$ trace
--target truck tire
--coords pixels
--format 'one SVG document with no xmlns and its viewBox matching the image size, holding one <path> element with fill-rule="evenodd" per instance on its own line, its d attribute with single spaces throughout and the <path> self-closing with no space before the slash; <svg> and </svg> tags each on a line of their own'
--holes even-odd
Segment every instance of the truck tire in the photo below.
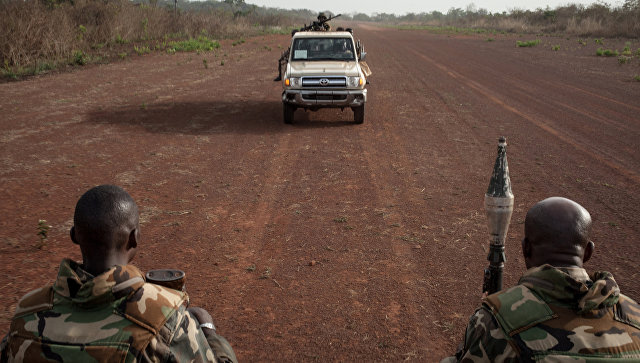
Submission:
<svg viewBox="0 0 640 363">
<path fill-rule="evenodd" d="M 294 115 L 295 109 L 294 107 L 286 103 L 283 103 L 283 119 L 285 124 L 292 124 L 294 119 Z"/>
<path fill-rule="evenodd" d="M 364 122 L 365 112 L 365 106 L 363 105 L 361 106 L 352 108 L 354 113 L 354 122 L 357 124 L 361 124 Z"/>
</svg>

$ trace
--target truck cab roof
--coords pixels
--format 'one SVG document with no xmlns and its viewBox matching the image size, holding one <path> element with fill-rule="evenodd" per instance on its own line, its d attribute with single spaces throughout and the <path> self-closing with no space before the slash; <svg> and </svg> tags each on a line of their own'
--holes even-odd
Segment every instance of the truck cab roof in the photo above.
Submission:
<svg viewBox="0 0 640 363">
<path fill-rule="evenodd" d="M 346 37 L 353 38 L 351 33 L 346 31 L 305 31 L 303 32 L 298 32 L 294 34 L 294 38 L 342 38 Z"/>
</svg>

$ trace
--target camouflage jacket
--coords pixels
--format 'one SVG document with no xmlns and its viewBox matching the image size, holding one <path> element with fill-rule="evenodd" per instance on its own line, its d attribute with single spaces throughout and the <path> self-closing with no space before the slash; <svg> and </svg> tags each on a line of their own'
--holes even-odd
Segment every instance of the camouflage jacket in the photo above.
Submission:
<svg viewBox="0 0 640 363">
<path fill-rule="evenodd" d="M 459 362 L 557 362 L 561 361 L 604 362 L 616 358 L 625 358 L 631 361 L 640 362 L 640 305 L 620 293 L 618 286 L 609 272 L 597 272 L 591 280 L 582 268 L 554 268 L 548 264 L 527 271 L 516 286 L 489 296 L 483 300 L 483 305 L 471 317 L 466 331 L 464 346 L 456 356 Z"/>
<path fill-rule="evenodd" d="M 189 299 L 186 293 L 145 282 L 143 275 L 134 265 L 116 266 L 98 276 L 94 277 L 82 269 L 80 265 L 70 260 L 62 260 L 55 285 L 34 290 L 23 297 L 18 304 L 9 333 L 1 343 L 0 361 L 44 362 L 48 361 L 105 362 L 197 362 L 216 361 L 216 356 L 194 317 L 185 309 Z M 213 341 L 229 349 L 228 361 L 235 361 L 235 355 L 224 338 Z"/>
</svg>

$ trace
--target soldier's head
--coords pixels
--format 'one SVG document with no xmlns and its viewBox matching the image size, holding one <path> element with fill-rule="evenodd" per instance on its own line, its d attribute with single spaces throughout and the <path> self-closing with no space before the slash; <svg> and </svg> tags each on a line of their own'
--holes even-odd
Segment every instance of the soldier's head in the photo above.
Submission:
<svg viewBox="0 0 640 363">
<path fill-rule="evenodd" d="M 317 16 L 318 21 L 323 21 L 327 19 L 327 15 L 326 17 L 325 13 L 321 12 L 320 14 L 319 12 L 318 18 Z"/>
<path fill-rule="evenodd" d="M 549 264 L 556 267 L 582 267 L 583 263 L 589 260 L 595 247 L 593 242 L 588 238 L 591 226 L 591 218 L 589 212 L 579 204 L 569 199 L 558 197 L 552 197 L 539 202 L 528 211 L 525 221 L 525 236 L 522 242 L 523 253 L 527 269 L 545 264 Z"/>
<path fill-rule="evenodd" d="M 96 274 L 103 272 L 115 264 L 128 264 L 134 257 L 139 239 L 139 218 L 137 205 L 130 195 L 120 187 L 112 185 L 100 185 L 85 192 L 77 202 L 74 215 L 74 225 L 69 232 L 73 242 L 79 245 L 82 253 L 84 267 L 89 272 Z"/>
</svg>

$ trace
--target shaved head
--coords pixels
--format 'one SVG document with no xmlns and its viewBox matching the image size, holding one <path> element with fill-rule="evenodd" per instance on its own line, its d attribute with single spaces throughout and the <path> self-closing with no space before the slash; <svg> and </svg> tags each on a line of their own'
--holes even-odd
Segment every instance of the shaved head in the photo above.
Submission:
<svg viewBox="0 0 640 363">
<path fill-rule="evenodd" d="M 546 263 L 556 266 L 582 266 L 582 262 L 589 258 L 593 249 L 593 243 L 588 239 L 591 226 L 591 218 L 589 212 L 579 204 L 569 199 L 558 197 L 552 197 L 539 202 L 528 211 L 525 221 L 525 239 L 523 243 L 523 252 L 527 261 L 528 268 L 538 266 Z M 584 255 L 589 248 L 588 255 Z"/>
<path fill-rule="evenodd" d="M 139 225 L 138 207 L 132 197 L 123 189 L 114 185 L 100 185 L 85 192 L 77 202 L 74 215 L 74 226 L 71 231 L 71 237 L 74 242 L 80 245 L 85 265 L 100 266 L 113 260 L 132 259 L 137 245 L 137 236 Z"/>
</svg>

